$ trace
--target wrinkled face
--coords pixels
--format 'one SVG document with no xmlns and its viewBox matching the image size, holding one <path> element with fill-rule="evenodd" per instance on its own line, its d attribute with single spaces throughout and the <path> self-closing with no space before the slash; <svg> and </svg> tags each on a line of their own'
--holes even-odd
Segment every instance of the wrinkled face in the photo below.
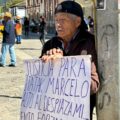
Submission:
<svg viewBox="0 0 120 120">
<path fill-rule="evenodd" d="M 68 39 L 72 38 L 72 37 L 76 31 L 81 22 L 81 21 L 80 17 L 78 17 L 74 15 L 68 13 L 64 13 L 60 12 L 62 13 L 57 13 L 55 16 L 55 24 L 56 30 L 58 34 L 58 36 L 62 38 L 67 40 Z"/>
</svg>

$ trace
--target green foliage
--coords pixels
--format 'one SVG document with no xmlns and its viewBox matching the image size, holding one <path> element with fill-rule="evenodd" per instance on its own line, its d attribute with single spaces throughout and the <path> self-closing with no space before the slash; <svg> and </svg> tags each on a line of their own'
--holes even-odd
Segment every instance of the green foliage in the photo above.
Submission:
<svg viewBox="0 0 120 120">
<path fill-rule="evenodd" d="M 2 8 L 4 7 L 0 6 L 0 13 L 2 13 Z"/>
<path fill-rule="evenodd" d="M 25 0 L 6 0 L 6 3 L 5 3 L 1 6 L 0 11 L 5 12 L 3 11 L 8 11 L 9 8 L 13 6 L 18 4 L 19 3 L 23 2 Z"/>
<path fill-rule="evenodd" d="M 25 1 L 23 0 L 8 0 L 6 4 L 7 9 L 8 8 L 19 3 Z"/>
</svg>

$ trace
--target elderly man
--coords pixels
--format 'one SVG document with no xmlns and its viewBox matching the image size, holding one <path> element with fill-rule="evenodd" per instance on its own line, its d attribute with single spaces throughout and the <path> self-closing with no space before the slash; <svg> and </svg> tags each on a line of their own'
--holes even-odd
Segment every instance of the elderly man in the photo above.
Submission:
<svg viewBox="0 0 120 120">
<path fill-rule="evenodd" d="M 97 57 L 96 54 L 95 45 L 94 36 L 87 31 L 87 27 L 84 20 L 83 13 L 81 6 L 77 3 L 73 1 L 65 1 L 61 3 L 60 3 L 55 10 L 55 25 L 57 33 L 57 36 L 53 38 L 47 42 L 45 44 L 43 47 L 41 58 L 44 62 L 46 62 L 51 59 L 53 59 L 64 56 L 83 55 L 88 55 L 88 54 L 92 56 L 91 65 L 92 63 L 91 70 L 91 88 L 90 105 L 90 114 L 91 120 L 92 120 L 92 112 L 95 105 L 95 100 L 96 102 L 95 95 L 98 90 L 99 86 L 99 81 L 98 74 L 96 70 Z"/>
<path fill-rule="evenodd" d="M 11 60 L 11 64 L 10 62 L 9 67 L 15 67 L 16 61 L 16 57 L 14 48 L 15 40 L 15 30 L 13 22 L 11 19 L 12 16 L 11 13 L 7 12 L 4 14 L 4 23 L 3 21 L 4 26 L 4 30 L 0 32 L 4 33 L 3 34 L 2 48 L 1 51 L 0 66 L 0 67 L 4 67 L 6 64 L 6 56 L 8 49 L 9 51 Z"/>
</svg>

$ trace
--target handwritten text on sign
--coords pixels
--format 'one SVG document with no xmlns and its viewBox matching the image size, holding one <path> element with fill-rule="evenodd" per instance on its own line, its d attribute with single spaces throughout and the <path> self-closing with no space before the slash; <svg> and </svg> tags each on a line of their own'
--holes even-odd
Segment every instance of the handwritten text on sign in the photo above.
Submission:
<svg viewBox="0 0 120 120">
<path fill-rule="evenodd" d="M 90 85 L 91 71 L 90 60 L 90 56 L 74 56 L 70 57 L 64 57 L 60 59 L 53 60 L 46 63 L 44 63 L 40 60 L 37 60 L 25 61 L 26 69 L 26 82 L 22 100 L 21 107 L 20 120 L 89 120 L 89 107 Z"/>
</svg>

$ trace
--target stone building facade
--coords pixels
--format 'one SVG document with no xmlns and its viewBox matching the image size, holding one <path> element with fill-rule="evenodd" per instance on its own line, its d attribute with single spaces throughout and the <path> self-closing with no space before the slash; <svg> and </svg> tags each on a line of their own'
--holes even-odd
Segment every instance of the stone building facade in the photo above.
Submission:
<svg viewBox="0 0 120 120">
<path fill-rule="evenodd" d="M 54 26 L 54 18 L 53 20 L 54 16 L 54 10 L 58 3 L 62 2 L 60 1 L 65 1 L 63 0 L 26 0 L 26 10 L 27 16 L 31 19 L 39 20 L 39 18 L 42 14 L 46 19 L 47 25 L 47 30 L 49 33 L 53 32 Z M 84 3 L 86 2 L 86 5 L 90 6 L 90 8 L 91 10 L 84 9 L 84 11 L 89 12 L 93 9 L 91 7 L 92 3 L 91 5 L 92 1 L 91 3 L 92 0 L 75 0 L 75 1 L 80 3 L 80 5 L 81 3 L 84 8 L 84 6 L 86 7 Z"/>
<path fill-rule="evenodd" d="M 45 17 L 47 24 L 47 30 L 49 33 L 53 32 L 54 26 L 54 19 L 53 21 L 54 15 L 54 10 L 56 6 L 59 2 L 59 0 L 26 0 L 26 10 L 27 16 L 31 19 L 35 19 L 33 20 L 39 21 L 39 18 L 41 15 Z"/>
</svg>

